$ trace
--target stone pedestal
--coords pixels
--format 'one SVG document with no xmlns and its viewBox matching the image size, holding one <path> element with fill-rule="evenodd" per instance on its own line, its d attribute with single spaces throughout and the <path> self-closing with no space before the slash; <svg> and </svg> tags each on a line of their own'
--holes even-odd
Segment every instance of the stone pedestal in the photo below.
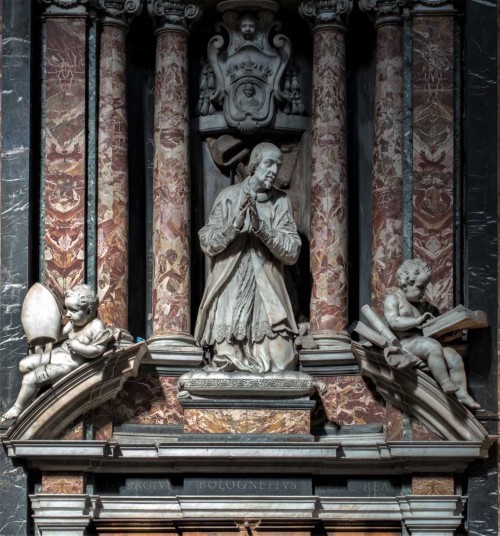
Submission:
<svg viewBox="0 0 500 536">
<path fill-rule="evenodd" d="M 184 432 L 191 434 L 253 434 L 294 435 L 306 436 L 310 434 L 310 414 L 316 403 L 310 398 L 319 385 L 307 374 L 296 372 L 271 373 L 260 375 L 243 372 L 233 373 L 194 371 L 179 377 L 179 398 L 184 410 Z"/>
</svg>

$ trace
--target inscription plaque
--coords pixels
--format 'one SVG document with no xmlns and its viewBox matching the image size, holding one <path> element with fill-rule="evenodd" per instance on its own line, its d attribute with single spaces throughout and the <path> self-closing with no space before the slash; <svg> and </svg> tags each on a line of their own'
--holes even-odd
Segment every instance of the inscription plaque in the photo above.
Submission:
<svg viewBox="0 0 500 536">
<path fill-rule="evenodd" d="M 305 477 L 294 477 L 284 478 L 280 476 L 253 476 L 235 475 L 229 476 L 225 475 L 221 476 L 186 477 L 184 481 L 184 493 L 187 495 L 260 495 L 307 496 L 312 495 L 312 479 Z"/>
<path fill-rule="evenodd" d="M 155 475 L 148 475 L 126 476 L 110 474 L 96 475 L 94 483 L 96 493 L 102 495 L 135 496 L 173 496 L 178 494 L 182 494 L 182 479 L 166 477 Z"/>
<path fill-rule="evenodd" d="M 315 481 L 315 495 L 327 497 L 357 496 L 362 497 L 387 497 L 400 495 L 402 486 L 401 479 L 397 478 L 350 478 L 334 477 L 332 478 L 322 478 Z"/>
</svg>

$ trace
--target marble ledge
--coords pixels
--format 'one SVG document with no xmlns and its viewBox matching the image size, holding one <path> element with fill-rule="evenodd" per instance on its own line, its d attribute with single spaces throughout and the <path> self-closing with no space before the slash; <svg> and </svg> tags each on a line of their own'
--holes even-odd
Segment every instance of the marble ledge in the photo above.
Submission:
<svg viewBox="0 0 500 536">
<path fill-rule="evenodd" d="M 75 524 L 95 518 L 101 521 L 135 519 L 147 520 L 161 518 L 177 520 L 199 518 L 222 519 L 226 518 L 295 519 L 317 519 L 327 521 L 342 521 L 355 519 L 361 521 L 403 521 L 406 525 L 418 526 L 436 534 L 435 528 L 456 528 L 460 525 L 466 498 L 456 495 L 438 496 L 356 497 L 329 497 L 307 496 L 301 497 L 285 496 L 212 496 L 116 497 L 93 495 L 84 495 L 67 497 L 59 495 L 39 494 L 30 496 L 36 524 L 40 526 L 56 523 L 63 515 L 66 520 L 70 513 Z"/>
<path fill-rule="evenodd" d="M 202 440 L 189 442 L 171 438 L 170 442 L 140 443 L 129 443 L 86 441 L 26 441 L 20 440 L 4 441 L 9 456 L 28 459 L 31 466 L 42 470 L 89 471 L 94 467 L 122 472 L 129 470 L 132 463 L 140 461 L 143 471 L 156 472 L 160 466 L 180 473 L 203 470 L 209 459 L 212 468 L 225 472 L 288 472 L 292 469 L 301 473 L 344 474 L 393 474 L 434 472 L 445 473 L 464 471 L 468 464 L 475 460 L 485 458 L 493 440 L 478 442 L 455 441 L 389 442 L 375 438 L 364 440 L 352 437 L 313 443 L 304 441 L 270 442 L 257 441 L 216 443 Z"/>
</svg>

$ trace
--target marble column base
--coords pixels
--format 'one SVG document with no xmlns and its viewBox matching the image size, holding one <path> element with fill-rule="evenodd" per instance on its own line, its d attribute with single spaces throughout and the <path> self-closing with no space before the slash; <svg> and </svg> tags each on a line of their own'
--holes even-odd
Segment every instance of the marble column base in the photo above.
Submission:
<svg viewBox="0 0 500 536">
<path fill-rule="evenodd" d="M 149 364 L 162 365 L 179 368 L 193 368 L 201 366 L 203 355 L 203 349 L 195 344 L 197 343 L 191 335 L 180 333 L 181 334 L 161 335 L 153 335 L 147 342 L 149 354 L 143 361 L 143 364 Z"/>
<path fill-rule="evenodd" d="M 359 368 L 351 348 L 351 339 L 347 333 L 334 333 L 330 334 L 313 334 L 313 338 L 317 344 L 317 348 L 304 349 L 300 351 L 299 360 L 302 370 L 308 373 L 317 375 L 324 374 L 346 374 L 359 372 Z"/>
<path fill-rule="evenodd" d="M 34 513 L 33 516 L 34 522 L 42 536 L 85 536 L 91 517 L 90 510 L 91 502 L 88 495 L 73 495 L 44 494 L 31 497 L 31 502 Z"/>
</svg>

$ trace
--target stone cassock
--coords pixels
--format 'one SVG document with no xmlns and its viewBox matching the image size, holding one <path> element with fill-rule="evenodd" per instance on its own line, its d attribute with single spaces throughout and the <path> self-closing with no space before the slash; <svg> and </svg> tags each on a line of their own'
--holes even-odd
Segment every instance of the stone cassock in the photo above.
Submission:
<svg viewBox="0 0 500 536">
<path fill-rule="evenodd" d="M 293 342 L 297 329 L 283 275 L 283 265 L 297 262 L 301 244 L 293 218 L 290 202 L 286 194 L 272 187 L 281 163 L 281 152 L 275 145 L 263 143 L 256 146 L 252 152 L 248 169 L 250 174 L 243 182 L 224 189 L 217 198 L 207 223 L 199 232 L 202 250 L 211 258 L 210 270 L 195 329 L 195 337 L 200 345 L 212 347 L 214 355 L 210 369 L 228 371 L 237 370 L 258 373 L 296 369 L 297 357 Z"/>
</svg>

